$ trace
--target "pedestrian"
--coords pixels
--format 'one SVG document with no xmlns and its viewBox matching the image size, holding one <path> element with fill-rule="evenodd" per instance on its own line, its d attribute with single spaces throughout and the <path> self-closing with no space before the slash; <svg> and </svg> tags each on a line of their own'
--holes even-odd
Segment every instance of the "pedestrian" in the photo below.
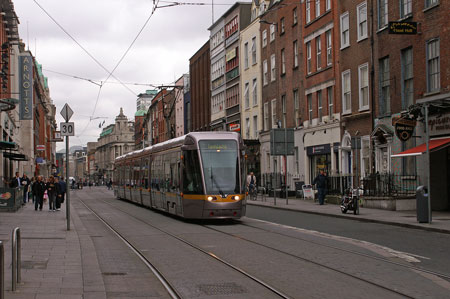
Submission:
<svg viewBox="0 0 450 299">
<path fill-rule="evenodd" d="M 34 191 L 33 193 L 34 188 L 35 187 L 33 187 L 36 181 L 36 178 L 34 177 L 32 177 L 30 183 L 29 194 L 31 194 L 32 202 L 34 205 L 35 201 L 35 196 L 36 198 Z"/>
<path fill-rule="evenodd" d="M 108 190 L 111 190 L 112 189 L 112 185 L 113 183 L 111 178 L 110 177 L 108 184 Z"/>
<path fill-rule="evenodd" d="M 10 182 L 10 188 L 16 188 L 21 186 L 21 182 L 19 174 L 19 172 L 16 172 L 15 176 Z"/>
<path fill-rule="evenodd" d="M 255 177 L 253 172 L 250 172 L 250 173 L 247 177 L 246 181 L 247 185 L 247 189 L 249 193 L 255 188 L 256 188 L 256 177 Z"/>
<path fill-rule="evenodd" d="M 317 187 L 318 191 L 319 206 L 324 204 L 324 200 L 327 192 L 328 178 L 323 169 L 321 169 L 320 172 L 314 180 L 313 183 Z"/>
<path fill-rule="evenodd" d="M 50 176 L 48 181 L 46 185 L 49 203 L 49 211 L 56 211 L 56 201 L 57 191 L 54 177 L 52 176 Z"/>
<path fill-rule="evenodd" d="M 55 177 L 54 180 L 56 192 L 55 201 L 55 209 L 56 211 L 60 211 L 61 203 L 62 194 L 61 185 L 59 181 L 58 177 Z"/>
<path fill-rule="evenodd" d="M 30 180 L 24 172 L 22 179 L 21 177 L 21 184 L 24 188 L 23 193 L 23 202 L 25 205 L 28 201 L 28 196 L 30 185 Z"/>
<path fill-rule="evenodd" d="M 60 203 L 64 203 L 66 190 L 67 189 L 66 184 L 65 180 L 64 182 L 64 177 L 60 177 L 62 178 L 59 181 L 59 182 L 61 193 L 61 199 Z"/>
<path fill-rule="evenodd" d="M 46 188 L 46 184 L 43 182 L 43 178 L 40 174 L 37 178 L 37 180 L 33 185 L 32 191 L 35 196 L 35 208 L 36 212 L 39 206 L 39 210 L 42 211 L 43 205 L 43 199 Z"/>
</svg>

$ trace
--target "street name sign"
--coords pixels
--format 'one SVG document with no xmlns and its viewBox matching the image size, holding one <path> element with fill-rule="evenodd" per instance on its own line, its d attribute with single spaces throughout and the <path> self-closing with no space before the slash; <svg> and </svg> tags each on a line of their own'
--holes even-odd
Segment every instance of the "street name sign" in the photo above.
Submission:
<svg viewBox="0 0 450 299">
<path fill-rule="evenodd" d="M 62 115 L 66 122 L 68 122 L 72 116 L 74 112 L 73 111 L 67 103 L 66 103 L 60 112 L 61 116 Z M 74 136 L 72 135 L 62 135 L 65 136 Z"/>
<path fill-rule="evenodd" d="M 60 124 L 61 136 L 74 136 L 74 122 L 61 122 Z"/>
</svg>

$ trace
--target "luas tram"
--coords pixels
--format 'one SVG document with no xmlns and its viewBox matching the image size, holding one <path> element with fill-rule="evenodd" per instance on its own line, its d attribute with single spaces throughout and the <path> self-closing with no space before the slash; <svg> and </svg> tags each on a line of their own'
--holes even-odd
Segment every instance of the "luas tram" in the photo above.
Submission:
<svg viewBox="0 0 450 299">
<path fill-rule="evenodd" d="M 120 156 L 115 160 L 114 181 L 114 191 L 116 196 L 136 203 L 186 218 L 195 219 L 230 218 L 239 218 L 245 215 L 246 210 L 245 191 L 245 183 L 243 143 L 239 134 L 232 132 L 193 132 L 186 135 Z"/>
</svg>

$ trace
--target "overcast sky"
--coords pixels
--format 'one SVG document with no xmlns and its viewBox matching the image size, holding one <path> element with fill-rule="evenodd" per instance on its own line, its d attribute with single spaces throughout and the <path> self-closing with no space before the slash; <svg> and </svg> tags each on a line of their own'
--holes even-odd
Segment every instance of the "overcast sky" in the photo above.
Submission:
<svg viewBox="0 0 450 299">
<path fill-rule="evenodd" d="M 105 120 L 105 126 L 113 122 L 121 107 L 128 118 L 133 120 L 136 110 L 136 95 L 153 87 L 147 86 L 127 85 L 131 91 L 120 84 L 112 77 L 103 85 L 95 112 L 94 107 L 100 87 L 88 81 L 69 77 L 74 76 L 92 80 L 98 83 L 106 80 L 109 74 L 81 49 L 36 3 L 38 3 L 79 43 L 107 69 L 111 71 L 130 45 L 152 12 L 153 0 L 79 0 L 73 1 L 51 0 L 13 0 L 19 21 L 19 30 L 21 38 L 43 66 L 44 74 L 49 80 L 50 94 L 57 111 L 56 120 L 58 124 L 63 120 L 59 113 L 66 102 L 75 111 L 71 121 L 75 122 L 76 138 L 71 138 L 70 145 L 85 145 L 89 141 L 96 141 L 101 131 L 99 124 Z M 211 1 L 192 0 L 188 3 L 205 3 L 209 5 L 183 5 L 157 9 L 134 45 L 113 75 L 124 83 L 155 84 L 170 84 L 189 70 L 189 59 L 209 38 L 208 28 L 212 23 L 212 12 Z M 215 0 L 214 15 L 215 20 L 234 4 L 235 0 Z M 65 143 L 57 143 L 57 149 L 63 148 Z M 159 6 L 169 4 L 160 0 Z"/>
</svg>

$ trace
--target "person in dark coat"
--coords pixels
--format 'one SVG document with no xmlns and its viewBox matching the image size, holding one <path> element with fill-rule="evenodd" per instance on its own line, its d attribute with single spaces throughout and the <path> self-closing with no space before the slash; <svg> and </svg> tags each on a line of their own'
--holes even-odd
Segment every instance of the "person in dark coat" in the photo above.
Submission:
<svg viewBox="0 0 450 299">
<path fill-rule="evenodd" d="M 323 169 L 321 169 L 319 175 L 314 179 L 313 184 L 316 185 L 316 186 L 318 190 L 318 194 L 319 204 L 322 205 L 324 204 L 324 200 L 327 192 L 328 179 Z"/>
<path fill-rule="evenodd" d="M 47 192 L 49 200 L 49 211 L 56 211 L 56 202 L 57 192 L 55 180 L 53 176 L 51 176 L 50 175 L 49 180 L 46 185 Z"/>
<path fill-rule="evenodd" d="M 63 203 L 64 203 L 66 190 L 67 188 L 66 182 L 64 181 L 64 177 L 60 177 L 62 178 L 59 180 L 60 189 L 61 193 L 60 204 Z"/>
<path fill-rule="evenodd" d="M 19 175 L 19 172 L 16 172 L 16 176 L 12 179 L 11 178 L 10 184 L 10 188 L 14 188 L 22 186 L 21 185 L 21 179 Z"/>
<path fill-rule="evenodd" d="M 43 205 L 43 199 L 46 188 L 46 184 L 43 182 L 43 178 L 40 174 L 37 178 L 37 180 L 33 185 L 33 189 L 32 191 L 35 196 L 35 210 L 37 210 L 39 205 L 39 210 L 42 211 Z"/>
</svg>

